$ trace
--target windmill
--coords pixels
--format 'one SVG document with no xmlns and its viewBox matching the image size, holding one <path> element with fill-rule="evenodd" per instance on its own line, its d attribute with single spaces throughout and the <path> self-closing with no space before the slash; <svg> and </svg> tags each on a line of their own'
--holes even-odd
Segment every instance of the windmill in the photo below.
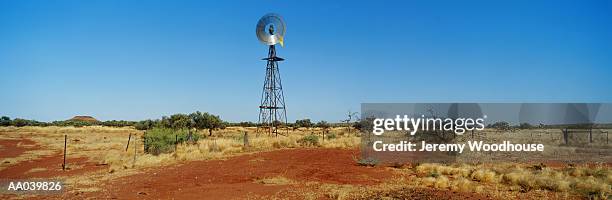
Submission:
<svg viewBox="0 0 612 200">
<path fill-rule="evenodd" d="M 287 124 L 286 109 L 280 74 L 278 66 L 278 62 L 285 59 L 276 56 L 275 44 L 280 44 L 282 48 L 284 45 L 284 38 L 286 30 L 286 25 L 282 17 L 276 14 L 265 14 L 258 22 L 256 28 L 256 34 L 260 42 L 268 46 L 268 57 L 263 59 L 267 61 L 266 72 L 261 101 L 259 108 L 260 109 L 258 122 L 259 124 L 258 132 L 265 131 L 270 135 L 274 134 L 277 137 L 279 127 Z"/>
</svg>

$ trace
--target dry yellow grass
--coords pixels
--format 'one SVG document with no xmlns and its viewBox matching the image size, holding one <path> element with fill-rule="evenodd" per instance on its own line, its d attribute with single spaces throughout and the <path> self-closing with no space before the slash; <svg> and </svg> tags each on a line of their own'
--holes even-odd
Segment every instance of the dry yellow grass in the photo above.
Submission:
<svg viewBox="0 0 612 200">
<path fill-rule="evenodd" d="M 66 183 L 83 192 L 98 190 L 96 184 L 102 181 L 132 174 L 141 173 L 143 168 L 158 167 L 196 160 L 221 159 L 241 154 L 280 149 L 305 147 L 298 141 L 305 136 L 313 134 L 319 137 L 319 144 L 314 148 L 357 148 L 361 142 L 354 132 L 349 135 L 344 128 L 331 129 L 329 133 L 335 133 L 338 138 L 322 140 L 321 129 L 301 129 L 290 131 L 288 136 L 272 137 L 264 134 L 257 136 L 254 128 L 231 127 L 215 132 L 212 137 L 205 137 L 196 143 L 179 145 L 175 152 L 156 155 L 144 154 L 141 139 L 143 132 L 129 128 L 93 127 L 76 128 L 72 127 L 0 127 L 0 139 L 8 139 L 29 138 L 45 149 L 29 151 L 15 158 L 6 158 L 0 165 L 1 169 L 16 163 L 62 152 L 64 135 L 69 135 L 68 157 L 87 157 L 89 161 L 109 165 L 109 171 L 91 173 L 66 178 Z M 481 193 L 485 191 L 499 198 L 521 198 L 531 194 L 535 198 L 562 198 L 574 195 L 592 198 L 606 199 L 611 195 L 612 173 L 610 168 L 605 166 L 593 167 L 570 167 L 554 169 L 550 168 L 535 170 L 529 166 L 510 163 L 503 163 L 491 165 L 472 165 L 462 164 L 446 165 L 425 163 L 412 168 L 395 169 L 400 176 L 378 185 L 365 187 L 350 185 L 326 184 L 312 184 L 323 194 L 304 193 L 311 197 L 323 197 L 337 199 L 353 199 L 367 196 L 373 193 L 391 193 L 407 188 L 429 187 L 444 190 Z M 125 151 L 129 133 L 136 140 L 137 148 L 136 162 L 134 162 L 134 143 L 130 144 L 129 150 Z M 282 177 L 269 177 L 258 181 L 262 183 L 283 183 Z M 248 132 L 249 146 L 244 146 L 244 131 Z M 207 131 L 202 131 L 201 135 L 207 135 Z M 418 176 L 402 176 L 416 174 Z M 32 169 L 38 171 L 44 169 Z"/>
<path fill-rule="evenodd" d="M 255 180 L 254 182 L 266 185 L 287 185 L 296 183 L 295 181 L 282 176 L 275 176 L 273 177 L 269 177 Z"/>
<path fill-rule="evenodd" d="M 25 173 L 30 173 L 37 172 L 46 171 L 49 169 L 43 168 L 33 168 L 29 170 Z"/>
<path fill-rule="evenodd" d="M 0 164 L 0 169 L 28 160 L 34 160 L 41 157 L 51 155 L 62 155 L 64 146 L 64 135 L 68 136 L 67 154 L 69 158 L 84 157 L 90 162 L 108 165 L 110 170 L 103 172 L 98 172 L 68 177 L 65 183 L 70 184 L 80 191 L 95 191 L 97 182 L 114 178 L 141 173 L 139 169 L 172 165 L 177 163 L 198 160 L 220 159 L 241 154 L 287 148 L 297 148 L 303 146 L 298 141 L 306 135 L 315 134 L 320 138 L 319 147 L 334 148 L 354 148 L 358 146 L 360 141 L 356 134 L 345 134 L 346 128 L 339 128 L 331 129 L 330 132 L 341 136 L 334 139 L 321 139 L 322 130 L 317 128 L 292 130 L 288 135 L 275 137 L 264 134 L 257 135 L 255 127 L 229 127 L 223 130 L 215 131 L 213 137 L 207 137 L 208 131 L 199 132 L 204 137 L 195 144 L 182 144 L 176 147 L 176 152 L 154 155 L 143 153 L 142 136 L 144 132 L 136 130 L 130 127 L 118 128 L 97 126 L 81 127 L 51 127 L 0 127 L 0 139 L 19 139 L 24 138 L 32 140 L 42 147 L 41 149 L 28 151 L 16 158 L 4 158 Z M 248 146 L 244 146 L 244 132 L 248 132 Z M 129 149 L 125 151 L 130 133 L 132 135 Z M 79 163 L 68 163 L 70 167 L 79 167 Z M 136 144 L 136 158 L 134 162 L 134 144 Z M 30 172 L 41 171 L 45 169 L 34 169 Z"/>
<path fill-rule="evenodd" d="M 487 191 L 493 190 L 502 193 L 509 191 L 524 192 L 542 190 L 554 192 L 575 194 L 591 198 L 602 199 L 607 199 L 611 193 L 611 185 L 610 174 L 612 174 L 612 169 L 603 166 L 595 167 L 576 167 L 535 169 L 528 166 L 518 166 L 514 164 L 478 165 L 460 165 L 458 164 L 449 166 L 438 164 L 421 164 L 415 168 L 414 172 L 421 175 L 419 179 L 418 177 L 414 181 L 419 182 L 428 187 L 443 188 L 450 186 L 450 189 L 457 191 L 468 191 L 477 192 L 483 189 L 478 187 L 486 187 Z M 454 178 L 448 183 L 446 176 Z M 409 169 L 406 169 L 408 174 L 413 172 Z"/>
</svg>

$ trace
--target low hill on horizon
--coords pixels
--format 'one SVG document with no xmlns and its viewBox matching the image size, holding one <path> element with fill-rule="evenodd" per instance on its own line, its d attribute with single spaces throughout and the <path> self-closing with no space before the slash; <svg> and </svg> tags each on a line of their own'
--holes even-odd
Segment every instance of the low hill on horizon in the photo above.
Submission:
<svg viewBox="0 0 612 200">
<path fill-rule="evenodd" d="M 68 120 L 70 121 L 74 121 L 91 122 L 99 122 L 98 120 L 93 117 L 89 116 L 75 116 L 72 118 Z"/>
</svg>

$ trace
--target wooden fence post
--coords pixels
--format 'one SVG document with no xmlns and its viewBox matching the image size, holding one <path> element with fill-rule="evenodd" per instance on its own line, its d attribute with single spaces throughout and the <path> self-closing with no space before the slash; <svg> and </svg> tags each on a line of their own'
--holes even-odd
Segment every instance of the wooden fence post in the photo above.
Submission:
<svg viewBox="0 0 612 200">
<path fill-rule="evenodd" d="M 249 147 L 248 133 L 245 131 L 244 134 L 244 147 Z"/>
<path fill-rule="evenodd" d="M 134 146 L 134 153 L 133 162 L 133 166 L 135 166 L 137 151 L 137 138 L 135 134 L 135 138 L 133 146 Z"/>
<path fill-rule="evenodd" d="M 568 140 L 568 133 L 569 135 L 568 130 L 567 128 L 564 129 L 562 129 L 563 133 L 563 137 L 566 145 L 567 145 L 569 141 Z"/>
<path fill-rule="evenodd" d="M 131 134 L 132 135 L 130 132 L 128 139 L 128 140 L 126 147 L 126 151 L 125 149 L 126 153 L 128 150 L 131 138 Z"/>
<path fill-rule="evenodd" d="M 322 131 L 322 137 L 323 135 L 322 140 L 324 143 L 325 139 L 325 130 Z"/>
<path fill-rule="evenodd" d="M 146 137 L 146 133 L 147 132 L 143 133 L 143 152 L 146 153 L 147 153 L 147 142 Z"/>
<path fill-rule="evenodd" d="M 592 129 L 593 128 L 589 129 L 589 143 L 592 143 Z"/>
<path fill-rule="evenodd" d="M 66 157 L 67 141 L 67 135 L 65 135 L 65 140 L 64 151 L 64 155 L 62 169 L 63 170 L 65 171 L 66 165 Z"/>
</svg>

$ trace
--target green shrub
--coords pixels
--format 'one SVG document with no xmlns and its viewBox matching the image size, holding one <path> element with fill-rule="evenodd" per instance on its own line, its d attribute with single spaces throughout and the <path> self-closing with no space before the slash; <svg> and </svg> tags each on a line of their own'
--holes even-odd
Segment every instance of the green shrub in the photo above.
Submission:
<svg viewBox="0 0 612 200">
<path fill-rule="evenodd" d="M 83 121 L 73 120 L 66 120 L 64 121 L 54 121 L 50 124 L 56 126 L 72 126 L 77 127 L 90 126 L 97 125 L 100 123 L 94 122 Z"/>
<path fill-rule="evenodd" d="M 496 122 L 493 124 L 488 125 L 489 128 L 492 128 L 500 130 L 510 130 L 510 128 L 511 128 L 509 123 L 504 121 L 499 121 L 501 122 Z"/>
<path fill-rule="evenodd" d="M 296 127 L 300 127 L 309 128 L 313 126 L 314 125 L 311 121 L 310 119 L 304 119 L 300 120 L 296 120 L 295 125 Z"/>
<path fill-rule="evenodd" d="M 337 138 L 337 134 L 335 133 L 330 133 L 326 135 L 327 137 L 327 139 L 333 139 Z"/>
<path fill-rule="evenodd" d="M 135 125 L 136 122 L 131 121 L 119 120 L 111 120 L 102 122 L 101 121 L 101 125 L 105 126 L 114 127 L 122 127 L 131 126 Z"/>
<path fill-rule="evenodd" d="M 18 118 L 17 118 L 13 120 L 11 120 L 9 125 L 16 126 L 16 127 L 31 126 L 41 126 L 47 124 L 43 122 L 39 122 L 34 120 L 30 120 Z"/>
<path fill-rule="evenodd" d="M 241 122 L 237 124 L 237 126 L 246 127 L 254 127 L 258 125 L 252 122 L 246 121 L 245 122 Z"/>
<path fill-rule="evenodd" d="M 217 116 L 210 114 L 206 112 L 202 113 L 198 111 L 195 112 L 189 115 L 190 118 L 192 122 L 193 128 L 200 130 L 204 129 L 208 129 L 209 132 L 209 136 L 212 136 L 213 130 L 220 129 L 224 129 L 226 126 L 225 122 L 222 121 L 219 116 Z"/>
<path fill-rule="evenodd" d="M 11 120 L 10 118 L 6 116 L 2 116 L 1 118 L 0 116 L 0 126 L 7 126 L 11 125 Z"/>
<path fill-rule="evenodd" d="M 519 126 L 520 129 L 530 129 L 534 128 L 534 126 L 528 123 L 521 123 Z"/>
<path fill-rule="evenodd" d="M 298 144 L 299 143 L 306 146 L 318 146 L 319 144 L 319 140 L 318 136 L 314 135 L 308 135 L 298 140 Z"/>
<path fill-rule="evenodd" d="M 145 147 L 145 151 L 152 154 L 157 155 L 161 153 L 166 153 L 171 152 L 174 150 L 176 143 L 181 143 L 189 141 L 189 131 L 186 129 L 179 129 L 177 130 L 165 128 L 154 128 L 147 131 L 144 136 Z M 200 135 L 196 133 L 191 133 L 191 141 L 195 142 L 200 139 Z"/>
<path fill-rule="evenodd" d="M 432 171 L 434 172 L 431 172 L 426 176 L 431 177 L 432 177 L 436 178 L 440 176 L 440 174 L 436 171 Z"/>
<path fill-rule="evenodd" d="M 316 124 L 315 126 L 320 128 L 327 129 L 331 127 L 329 123 L 325 121 L 321 121 L 317 123 Z"/>
<path fill-rule="evenodd" d="M 148 130 L 154 127 L 155 123 L 154 121 L 150 120 L 145 120 L 138 122 L 134 124 L 134 128 L 138 130 Z"/>
</svg>

